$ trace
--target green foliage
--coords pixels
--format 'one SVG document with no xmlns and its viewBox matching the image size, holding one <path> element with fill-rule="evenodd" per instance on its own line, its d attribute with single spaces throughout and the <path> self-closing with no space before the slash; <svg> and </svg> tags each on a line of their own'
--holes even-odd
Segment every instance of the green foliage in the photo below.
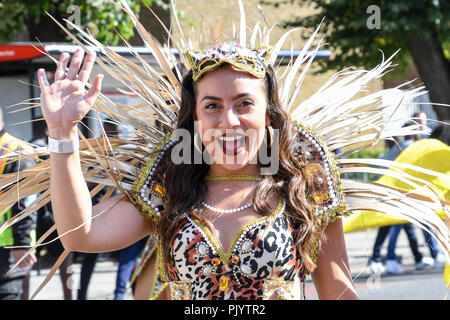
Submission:
<svg viewBox="0 0 450 320">
<path fill-rule="evenodd" d="M 120 35 L 127 40 L 133 36 L 133 23 L 126 13 L 118 6 L 107 0 L 88 0 L 84 1 L 70 0 L 17 0 L 13 1 L 0 1 L 0 41 L 7 42 L 11 41 L 15 33 L 22 32 L 24 27 L 31 21 L 37 24 L 43 19 L 49 19 L 45 12 L 47 12 L 53 16 L 65 18 L 72 22 L 73 11 L 68 10 L 70 6 L 74 5 L 78 7 L 80 12 L 79 19 L 80 26 L 84 29 L 87 29 L 95 35 L 100 42 L 111 45 L 117 45 L 120 41 Z M 128 4 L 133 11 L 138 14 L 141 8 L 146 6 L 150 6 L 154 3 L 161 6 L 166 9 L 167 5 L 161 0 L 127 0 Z"/>
<path fill-rule="evenodd" d="M 325 17 L 321 30 L 327 34 L 325 40 L 328 46 L 335 54 L 331 60 L 321 60 L 322 71 L 329 69 L 339 70 L 351 65 L 372 68 L 379 64 L 382 56 L 381 50 L 386 58 L 401 48 L 394 61 L 405 68 L 411 60 L 407 47 L 406 39 L 408 34 L 421 34 L 427 36 L 433 35 L 442 46 L 447 58 L 449 57 L 450 31 L 450 0 L 423 0 L 419 1 L 403 0 L 384 0 L 380 1 L 366 0 L 286 0 L 284 1 L 275 1 L 277 6 L 287 3 L 299 3 L 299 12 L 301 12 L 301 6 L 310 5 L 317 9 L 316 13 L 308 17 L 285 22 L 284 27 L 301 26 L 315 29 Z M 372 5 L 378 6 L 375 10 L 379 9 L 379 28 L 368 28 L 374 26 L 370 22 L 376 21 L 373 10 L 367 10 Z M 260 1 L 268 5 L 274 5 L 274 1 Z"/>
<path fill-rule="evenodd" d="M 378 158 L 388 150 L 383 150 L 368 148 L 356 152 L 352 153 L 345 156 L 343 157 L 346 159 L 352 159 L 363 158 L 376 159 Z M 356 172 L 358 173 L 348 173 L 346 178 L 359 180 L 364 181 L 374 181 L 378 179 L 380 177 L 376 174 L 370 173 L 362 173 Z"/>
<path fill-rule="evenodd" d="M 371 148 L 367 148 L 362 150 L 348 154 L 349 155 L 347 155 L 343 157 L 347 159 L 364 158 L 368 158 L 375 159 L 381 157 L 379 156 L 383 154 L 388 150 L 373 149 Z"/>
</svg>

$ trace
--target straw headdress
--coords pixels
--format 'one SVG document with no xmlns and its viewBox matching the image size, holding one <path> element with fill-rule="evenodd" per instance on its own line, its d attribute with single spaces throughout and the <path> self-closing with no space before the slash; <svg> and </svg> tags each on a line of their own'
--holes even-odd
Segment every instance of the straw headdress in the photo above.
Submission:
<svg viewBox="0 0 450 320">
<path fill-rule="evenodd" d="M 232 36 L 240 46 L 251 48 L 272 46 L 271 64 L 278 73 L 280 102 L 295 123 L 304 142 L 324 153 L 323 163 L 328 162 L 335 184 L 338 200 L 332 210 L 325 208 L 318 211 L 318 218 L 324 221 L 359 210 L 370 210 L 390 214 L 394 213 L 422 228 L 429 227 L 449 258 L 450 238 L 447 226 L 435 212 L 441 210 L 448 219 L 448 202 L 432 184 L 414 176 L 411 172 L 418 172 L 449 180 L 448 174 L 386 160 L 334 158 L 334 150 L 341 149 L 348 153 L 357 151 L 376 144 L 381 140 L 418 132 L 418 126 L 411 126 L 398 129 L 387 129 L 386 125 L 393 111 L 412 98 L 425 94 L 424 87 L 407 88 L 407 83 L 391 89 L 380 90 L 360 97 L 370 82 L 383 76 L 392 66 L 392 57 L 383 60 L 373 70 L 347 69 L 338 72 L 308 99 L 300 104 L 296 104 L 296 98 L 322 42 L 318 35 L 320 26 L 316 29 L 297 56 L 284 68 L 277 68 L 277 55 L 289 37 L 302 30 L 296 29 L 288 31 L 275 42 L 270 39 L 272 29 L 263 22 L 252 26 L 247 25 L 241 0 L 239 0 L 241 19 L 237 34 Z M 101 124 L 100 113 L 105 114 L 110 120 L 128 129 L 129 133 L 126 137 L 108 137 L 102 131 L 102 137 L 86 139 L 81 133 L 80 152 L 81 163 L 86 180 L 96 185 L 91 191 L 92 197 L 106 187 L 111 187 L 103 198 L 108 198 L 116 189 L 136 205 L 140 199 L 139 190 L 143 185 L 142 170 L 150 170 L 157 160 L 154 151 L 163 149 L 170 139 L 169 133 L 175 129 L 180 102 L 180 88 L 181 74 L 176 66 L 179 61 L 189 70 L 189 61 L 185 54 L 188 49 L 195 50 L 199 40 L 186 37 L 178 21 L 175 5 L 172 0 L 173 30 L 167 30 L 168 43 L 161 44 L 144 29 L 125 1 L 118 2 L 131 18 L 146 47 L 150 50 L 158 65 L 154 67 L 129 44 L 134 59 L 128 59 L 116 53 L 79 27 L 67 21 L 79 34 L 75 36 L 56 20 L 55 21 L 77 44 L 87 50 L 94 47 L 98 50 L 97 63 L 109 75 L 118 81 L 127 91 L 141 98 L 142 102 L 135 105 L 124 105 L 110 100 L 106 95 L 100 94 L 94 108 Z M 9 161 L 19 161 L 24 157 L 31 157 L 39 161 L 36 166 L 28 170 L 0 177 L 1 200 L 0 211 L 4 212 L 20 199 L 35 194 L 40 194 L 35 202 L 0 228 L 1 232 L 50 201 L 50 160 L 41 160 L 36 157 L 48 154 L 47 148 L 34 148 L 7 155 Z M 344 178 L 344 174 L 357 171 L 383 174 L 402 181 L 411 188 L 407 191 L 371 182 L 356 181 Z M 394 95 L 398 98 L 395 108 L 383 98 Z M 157 220 L 157 211 L 148 206 L 146 214 Z M 67 250 L 56 263 L 47 281 L 67 254 Z M 47 236 L 53 231 L 54 227 L 37 241 L 36 246 L 41 245 Z M 39 101 L 31 101 L 29 107 L 39 107 Z"/>
</svg>

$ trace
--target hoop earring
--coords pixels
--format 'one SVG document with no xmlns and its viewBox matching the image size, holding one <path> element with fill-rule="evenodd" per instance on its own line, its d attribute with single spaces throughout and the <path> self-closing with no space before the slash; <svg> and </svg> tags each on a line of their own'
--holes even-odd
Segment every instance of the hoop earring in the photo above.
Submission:
<svg viewBox="0 0 450 320">
<path fill-rule="evenodd" d="M 266 145 L 269 147 L 271 147 L 273 143 L 273 129 L 270 125 L 266 127 L 268 132 L 267 136 L 269 136 L 266 139 Z"/>
<path fill-rule="evenodd" d="M 201 147 L 198 146 L 198 137 L 200 136 L 197 131 L 194 136 L 194 142 L 193 140 L 194 146 L 194 148 L 201 154 L 203 154 L 203 152 L 201 148 Z M 200 143 L 201 145 L 201 140 Z"/>
</svg>

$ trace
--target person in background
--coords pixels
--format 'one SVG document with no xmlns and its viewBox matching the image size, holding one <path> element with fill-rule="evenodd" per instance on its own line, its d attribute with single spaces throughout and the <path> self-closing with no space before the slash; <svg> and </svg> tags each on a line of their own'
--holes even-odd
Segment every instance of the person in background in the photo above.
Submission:
<svg viewBox="0 0 450 320">
<path fill-rule="evenodd" d="M 422 229 L 426 245 L 428 246 L 432 260 L 430 262 L 436 269 L 440 269 L 444 268 L 446 259 L 444 255 L 441 251 L 434 236 L 428 228 L 428 232 L 427 230 Z M 420 124 L 420 128 L 423 133 L 417 137 L 417 141 L 419 139 L 431 138 L 433 134 L 432 130 L 428 127 L 427 122 L 427 117 L 424 111 L 420 111 L 414 113 L 412 117 L 412 121 Z M 444 126 L 440 134 L 439 138 L 446 139 L 445 143 L 448 145 L 449 140 L 448 131 L 449 130 L 448 126 Z"/>
<path fill-rule="evenodd" d="M 144 248 L 147 241 L 148 237 L 146 237 L 129 246 L 118 251 L 118 264 L 116 278 L 116 284 L 114 292 L 114 300 L 124 300 L 128 284 L 130 282 L 133 271 L 138 259 L 140 256 Z M 108 137 L 114 137 L 119 135 L 119 128 L 111 119 L 107 119 L 103 124 L 104 130 Z"/>
<path fill-rule="evenodd" d="M 80 278 L 79 287 L 77 293 L 77 300 L 88 300 L 88 290 L 91 279 L 100 254 L 98 253 L 88 253 L 84 252 L 80 253 L 82 261 L 81 264 Z M 113 137 L 118 135 L 118 127 L 110 119 L 106 119 L 103 123 L 103 128 L 107 136 Z M 93 205 L 99 203 L 109 188 L 105 188 L 96 194 L 92 199 Z M 95 186 L 92 184 L 88 184 L 89 191 Z"/>
<path fill-rule="evenodd" d="M 439 140 L 444 143 L 448 145 L 450 145 L 450 126 L 446 125 L 440 125 L 433 129 L 433 130 L 430 136 L 431 139 L 435 139 Z"/>
<path fill-rule="evenodd" d="M 116 285 L 114 293 L 114 300 L 124 300 L 125 293 L 129 282 L 131 278 L 135 265 L 136 267 L 137 260 L 140 256 L 143 250 L 148 239 L 148 236 L 135 243 L 121 250 L 120 251 L 118 265 L 116 281 Z"/>
<path fill-rule="evenodd" d="M 35 239 L 33 234 L 36 228 L 36 214 L 32 213 L 4 231 L 0 236 L 0 300 L 19 300 L 23 298 L 22 294 L 25 280 L 29 277 L 30 272 L 37 259 L 34 253 L 27 254 L 28 248 L 19 248 L 13 249 L 7 247 L 14 246 L 30 246 Z M 9 162 L 1 157 L 7 155 L 8 153 L 20 150 L 20 141 L 16 138 L 8 133 L 4 128 L 3 115 L 1 107 L 0 110 L 0 174 L 12 174 L 32 167 L 36 163 L 31 159 L 25 158 L 21 161 Z M 0 214 L 0 226 L 26 208 L 26 198 L 17 202 L 8 210 Z M 17 268 L 11 269 L 21 258 L 24 258 Z M 5 191 L 0 189 L 0 194 Z"/>
<path fill-rule="evenodd" d="M 373 273 L 382 273 L 386 272 L 392 274 L 401 274 L 405 271 L 401 267 L 395 254 L 395 250 L 397 239 L 401 229 L 404 229 L 407 235 L 408 241 L 415 260 L 417 270 L 418 269 L 422 269 L 430 265 L 431 265 L 429 258 L 423 257 L 418 248 L 418 242 L 413 225 L 410 223 L 391 225 L 380 227 L 375 241 L 372 256 L 369 265 L 370 268 Z M 400 138 L 396 138 L 397 143 L 389 140 L 387 141 L 388 151 L 380 158 L 387 160 L 395 160 L 401 152 L 415 141 L 419 139 L 419 135 L 407 136 L 402 140 Z M 389 234 L 388 254 L 387 255 L 386 266 L 383 265 L 381 255 L 381 249 L 385 240 Z M 413 125 L 415 123 L 407 123 L 403 126 Z"/>
<path fill-rule="evenodd" d="M 93 273 L 98 259 L 99 253 L 86 253 L 82 252 L 84 253 L 80 253 L 82 261 L 81 264 L 80 278 L 79 287 L 77 291 L 77 300 L 88 300 L 88 290 L 91 279 Z M 106 191 L 102 190 L 95 196 L 92 199 L 93 205 L 99 202 L 103 196 Z M 92 185 L 88 185 L 90 191 L 93 187 Z"/>
<path fill-rule="evenodd" d="M 88 300 L 88 291 L 89 285 L 97 263 L 100 259 L 102 254 L 98 253 L 77 252 L 77 257 L 80 257 L 81 261 L 80 279 L 79 286 L 77 292 L 77 300 Z M 93 205 L 99 203 L 107 192 L 108 188 L 104 188 L 104 189 L 97 193 L 92 199 Z M 120 251 L 111 252 L 105 253 L 111 261 L 116 261 L 119 259 L 117 257 Z M 91 190 L 95 185 L 88 183 L 89 190 Z"/>
<path fill-rule="evenodd" d="M 411 120 L 413 125 L 414 124 L 419 124 L 420 126 L 420 130 L 423 132 L 417 136 L 417 140 L 420 139 L 428 138 L 430 135 L 432 131 L 430 127 L 428 127 L 427 122 L 427 116 L 425 112 L 421 111 L 418 111 L 413 114 Z"/>
<path fill-rule="evenodd" d="M 63 291 L 64 300 L 72 300 L 72 291 L 69 284 L 70 278 L 72 275 L 73 254 L 71 251 L 59 267 L 59 273 Z M 50 227 L 54 225 L 54 218 L 53 216 L 51 202 L 37 210 L 37 238 L 39 239 Z M 52 264 L 63 253 L 64 249 L 60 240 L 59 239 L 38 248 L 38 258 L 44 258 L 41 253 L 46 252 L 50 257 Z M 46 147 L 48 144 L 48 130 L 44 121 L 34 124 L 40 127 L 37 131 L 39 132 L 37 139 L 33 140 L 30 144 L 41 147 Z M 47 242 L 59 237 L 57 232 L 55 229 L 43 242 Z M 49 156 L 42 156 L 43 160 L 47 160 Z"/>
</svg>

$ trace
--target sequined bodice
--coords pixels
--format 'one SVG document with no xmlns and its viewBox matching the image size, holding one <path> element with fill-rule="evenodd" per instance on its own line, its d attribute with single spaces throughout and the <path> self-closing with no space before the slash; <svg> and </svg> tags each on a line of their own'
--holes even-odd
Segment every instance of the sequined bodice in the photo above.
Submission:
<svg viewBox="0 0 450 320">
<path fill-rule="evenodd" d="M 242 227 L 236 235 L 228 252 L 224 252 L 218 242 L 204 225 L 199 221 L 188 217 L 182 221 L 178 228 L 176 236 L 171 248 L 172 262 L 168 267 L 167 274 L 173 299 L 262 299 L 272 297 L 280 299 L 294 299 L 300 292 L 292 292 L 291 285 L 297 278 L 302 276 L 301 260 L 294 245 L 295 234 L 294 229 L 285 214 L 284 207 L 273 216 L 264 216 Z"/>
<path fill-rule="evenodd" d="M 271 216 L 258 219 L 242 228 L 234 240 L 228 252 L 224 252 L 204 225 L 190 218 L 186 218 L 179 224 L 176 236 L 170 252 L 174 260 L 167 266 L 163 265 L 163 258 L 159 259 L 160 278 L 165 289 L 170 283 L 170 291 L 173 299 L 252 299 L 273 298 L 290 299 L 300 294 L 300 288 L 289 290 L 295 281 L 305 274 L 302 262 L 294 243 L 297 227 L 293 225 L 284 210 L 280 210 Z M 293 122 L 298 134 L 293 141 L 295 156 L 298 160 L 299 170 L 312 181 L 322 181 L 320 188 L 313 188 L 306 199 L 314 210 L 316 221 L 321 224 L 330 222 L 346 213 L 347 207 L 342 191 L 339 173 L 332 153 L 328 151 L 321 138 L 316 136 L 313 131 L 297 122 Z M 150 157 L 143 167 L 141 173 L 133 186 L 132 195 L 135 204 L 146 218 L 158 225 L 165 212 L 168 199 L 166 190 L 165 173 L 171 160 L 171 148 L 175 145 L 170 132 L 153 150 Z M 311 259 L 316 262 L 317 250 L 311 250 Z"/>
</svg>

